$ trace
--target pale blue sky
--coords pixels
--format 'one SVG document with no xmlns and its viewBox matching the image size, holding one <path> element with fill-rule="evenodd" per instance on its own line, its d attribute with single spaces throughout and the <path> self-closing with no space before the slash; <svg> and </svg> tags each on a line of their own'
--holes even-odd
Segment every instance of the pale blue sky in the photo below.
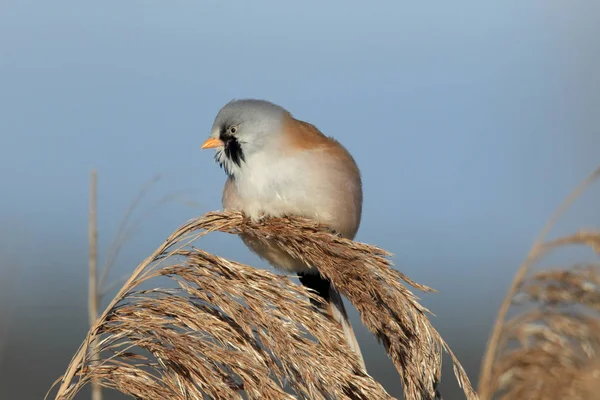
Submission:
<svg viewBox="0 0 600 400">
<path fill-rule="evenodd" d="M 517 266 L 548 216 L 572 187 L 600 163 L 600 26 L 598 1 L 532 1 L 419 3 L 415 2 L 299 1 L 111 1 L 105 2 L 4 0 L 0 10 L 0 173 L 0 274 L 9 264 L 20 267 L 12 287 L 20 297 L 10 343 L 15 352 L 43 334 L 53 342 L 57 360 L 39 359 L 43 346 L 17 361 L 9 357 L 16 377 L 28 371 L 38 378 L 30 393 L 36 398 L 63 369 L 85 333 L 87 217 L 89 169 L 98 168 L 100 178 L 100 237 L 104 249 L 114 233 L 125 209 L 144 183 L 160 172 L 162 178 L 140 210 L 169 193 L 182 193 L 197 206 L 169 203 L 151 215 L 126 248 L 113 277 L 127 273 L 173 230 L 188 219 L 219 207 L 224 174 L 213 161 L 213 152 L 199 150 L 220 107 L 232 98 L 252 97 L 273 100 L 342 142 L 354 155 L 363 173 L 365 197 L 363 220 L 357 239 L 382 246 L 396 254 L 395 263 L 412 278 L 441 290 L 439 295 L 426 296 L 424 301 L 438 316 L 434 322 L 476 379 L 480 355 L 497 306 Z M 590 226 L 600 218 L 597 189 L 584 199 L 561 226 L 564 232 L 581 224 Z M 204 242 L 209 249 L 244 262 L 264 266 L 235 239 L 217 236 Z M 367 362 L 395 394 L 398 389 L 392 372 L 380 366 L 383 350 L 375 348 L 367 353 Z M 0 396 L 15 387 L 9 374 L 0 374 Z M 30 340 L 18 333 L 35 326 Z M 359 329 L 359 336 L 369 345 L 368 333 Z M 65 321 L 72 321 L 73 331 L 64 332 Z M 59 310 L 70 316 L 57 318 Z"/>
</svg>

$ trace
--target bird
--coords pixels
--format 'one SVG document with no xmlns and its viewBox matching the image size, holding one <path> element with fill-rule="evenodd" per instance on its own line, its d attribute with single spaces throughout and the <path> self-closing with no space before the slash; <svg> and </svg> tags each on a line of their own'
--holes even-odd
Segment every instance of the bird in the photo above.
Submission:
<svg viewBox="0 0 600 400">
<path fill-rule="evenodd" d="M 358 230 L 361 219 L 363 198 L 361 174 L 356 161 L 344 146 L 332 137 L 327 137 L 314 125 L 296 118 L 283 107 L 266 100 L 252 99 L 234 99 L 224 105 L 216 115 L 209 138 L 201 145 L 201 149 L 215 149 L 215 160 L 227 175 L 222 196 L 223 210 L 237 210 L 254 220 L 270 217 L 294 216 L 307 218 L 324 225 L 342 237 L 353 240 Z M 245 235 L 241 235 L 241 239 L 248 248 L 277 269 L 287 272 L 296 273 L 302 285 L 316 292 L 326 303 L 326 311 L 341 325 L 348 345 L 356 353 L 361 369 L 366 372 L 364 360 L 340 294 L 327 279 L 321 276 L 316 268 L 290 255 L 275 244 L 260 243 Z"/>
</svg>

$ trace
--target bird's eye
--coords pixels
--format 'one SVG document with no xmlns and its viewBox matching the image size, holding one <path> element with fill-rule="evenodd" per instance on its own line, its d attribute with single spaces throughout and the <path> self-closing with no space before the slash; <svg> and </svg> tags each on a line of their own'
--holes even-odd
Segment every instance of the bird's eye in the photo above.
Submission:
<svg viewBox="0 0 600 400">
<path fill-rule="evenodd" d="M 231 134 L 235 134 L 237 131 L 237 127 L 233 126 L 229 128 L 229 131 Z"/>
</svg>

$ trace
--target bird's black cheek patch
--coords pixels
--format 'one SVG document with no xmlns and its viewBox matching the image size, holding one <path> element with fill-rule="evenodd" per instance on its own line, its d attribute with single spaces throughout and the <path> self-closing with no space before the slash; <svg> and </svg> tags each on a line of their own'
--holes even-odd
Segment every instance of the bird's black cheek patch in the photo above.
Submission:
<svg viewBox="0 0 600 400">
<path fill-rule="evenodd" d="M 224 146 L 225 155 L 236 164 L 241 167 L 241 163 L 246 160 L 245 159 L 243 151 L 240 144 L 237 139 L 233 137 L 229 137 L 225 142 L 225 148 Z"/>
</svg>

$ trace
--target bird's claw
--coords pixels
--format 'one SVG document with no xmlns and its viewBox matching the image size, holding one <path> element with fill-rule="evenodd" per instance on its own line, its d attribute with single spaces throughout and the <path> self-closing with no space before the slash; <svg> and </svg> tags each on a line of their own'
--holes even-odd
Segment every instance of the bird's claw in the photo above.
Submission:
<svg viewBox="0 0 600 400">
<path fill-rule="evenodd" d="M 330 229 L 329 232 L 333 235 L 339 237 L 337 238 L 342 238 L 342 236 L 340 232 L 339 234 L 336 230 Z"/>
</svg>

